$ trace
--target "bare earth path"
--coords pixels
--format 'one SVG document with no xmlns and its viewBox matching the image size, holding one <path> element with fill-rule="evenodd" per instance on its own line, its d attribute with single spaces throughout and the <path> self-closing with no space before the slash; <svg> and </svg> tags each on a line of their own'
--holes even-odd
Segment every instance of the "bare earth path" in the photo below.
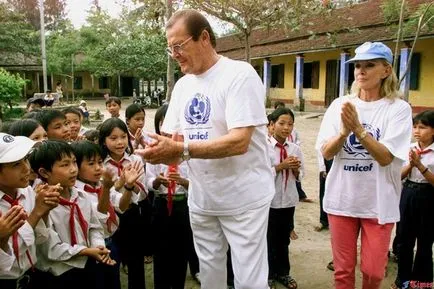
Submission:
<svg viewBox="0 0 434 289">
<path fill-rule="evenodd" d="M 317 134 L 321 121 L 321 117 L 309 119 L 304 116 L 296 116 L 295 125 L 300 135 L 302 142 L 302 149 L 304 154 L 306 174 L 302 182 L 304 189 L 309 197 L 315 200 L 315 203 L 301 203 L 296 207 L 295 230 L 299 236 L 298 240 L 291 242 L 290 249 L 291 274 L 297 281 L 300 289 L 324 289 L 333 288 L 333 273 L 326 268 L 327 263 L 331 260 L 331 250 L 328 231 L 315 232 L 313 228 L 318 223 L 319 215 L 318 188 L 318 170 L 316 154 L 314 147 Z M 384 281 L 381 289 L 389 288 L 395 277 L 396 271 L 396 264 L 389 262 L 388 269 L 388 275 Z M 146 110 L 146 127 L 149 131 L 153 131 L 153 118 L 156 110 Z M 147 265 L 146 270 L 147 289 L 153 288 L 152 265 Z M 105 111 L 104 101 L 88 101 L 88 108 L 99 108 L 101 112 Z M 185 288 L 198 289 L 199 285 L 187 274 L 187 280 Z M 357 280 L 356 288 L 361 288 L 361 278 L 359 267 L 356 268 Z M 126 276 L 122 274 L 123 288 L 127 288 L 126 283 Z M 124 101 L 123 108 L 128 105 L 131 101 Z M 278 289 L 283 289 L 283 286 L 278 285 Z"/>
</svg>

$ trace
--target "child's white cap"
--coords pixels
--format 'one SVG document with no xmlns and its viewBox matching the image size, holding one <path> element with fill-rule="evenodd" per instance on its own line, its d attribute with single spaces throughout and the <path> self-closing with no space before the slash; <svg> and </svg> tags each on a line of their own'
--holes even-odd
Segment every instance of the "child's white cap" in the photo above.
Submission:
<svg viewBox="0 0 434 289">
<path fill-rule="evenodd" d="M 85 100 L 81 100 L 79 104 L 82 105 L 82 104 L 86 104 L 86 101 Z"/>
<path fill-rule="evenodd" d="M 13 162 L 18 161 L 26 157 L 27 153 L 28 155 L 36 142 L 24 136 L 13 136 L 4 133 L 0 133 L 0 163 L 9 163 Z"/>
</svg>

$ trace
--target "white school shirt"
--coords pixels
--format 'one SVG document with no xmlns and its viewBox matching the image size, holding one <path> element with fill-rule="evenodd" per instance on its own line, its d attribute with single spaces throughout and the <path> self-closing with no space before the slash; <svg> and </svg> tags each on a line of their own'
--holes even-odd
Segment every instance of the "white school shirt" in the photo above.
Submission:
<svg viewBox="0 0 434 289">
<path fill-rule="evenodd" d="M 384 98 L 376 101 L 366 102 L 355 96 L 348 95 L 335 99 L 326 112 L 320 128 L 315 148 L 319 151 L 326 142 L 340 133 L 341 117 L 341 107 L 343 103 L 350 101 L 355 105 L 361 123 L 366 131 L 387 148 L 394 157 L 390 165 L 381 167 L 358 141 L 353 132 L 348 136 L 343 147 L 336 155 L 326 181 L 324 201 L 324 211 L 330 214 L 360 218 L 377 218 L 380 224 L 399 222 L 399 204 L 401 189 L 401 169 L 404 162 L 408 157 L 408 148 L 410 143 L 412 128 L 412 115 L 411 108 L 408 103 L 400 99 L 391 100 Z"/>
<path fill-rule="evenodd" d="M 139 143 L 137 147 L 135 147 L 135 135 L 130 132 L 130 130 L 128 130 L 130 138 L 130 140 L 134 149 L 143 149 L 143 146 Z M 152 140 L 149 136 L 149 132 L 142 128 L 142 139 L 146 142 L 152 142 L 153 138 Z"/>
<path fill-rule="evenodd" d="M 114 234 L 118 227 L 117 225 L 111 222 L 110 225 L 110 232 L 107 226 L 107 222 L 109 215 L 109 211 L 105 214 L 98 211 L 98 195 L 95 193 L 89 193 L 84 190 L 85 185 L 92 186 L 81 181 L 77 180 L 75 184 L 76 189 L 84 194 L 87 194 L 87 197 L 91 202 L 97 214 L 97 216 L 100 221 L 104 231 L 105 238 L 109 237 Z M 110 194 L 109 199 L 110 203 L 114 208 L 116 210 L 122 213 L 122 212 L 119 208 L 119 204 L 122 194 L 118 192 L 112 187 L 110 190 Z M 115 213 L 116 220 L 119 225 L 119 219 Z M 102 187 L 99 183 L 97 187 Z"/>
<path fill-rule="evenodd" d="M 139 193 L 132 192 L 131 203 L 139 204 L 137 203 L 142 200 L 146 199 L 147 195 L 146 186 L 145 188 L 146 182 L 146 174 L 144 173 L 137 181 L 142 186 L 140 187 L 144 189 L 140 189 Z M 121 161 L 124 168 L 129 164 L 133 162 L 138 161 L 143 165 L 145 170 L 145 165 L 142 158 L 140 156 L 136 155 L 133 154 L 129 155 L 125 152 L 124 156 Z M 105 158 L 104 163 L 104 167 L 112 172 L 117 180 L 119 177 L 118 172 L 118 168 L 114 165 L 109 162 L 109 160 L 113 160 L 109 155 Z M 122 188 L 118 191 L 123 194 L 125 192 L 125 188 Z"/>
<path fill-rule="evenodd" d="M 37 263 L 36 248 L 37 244 L 47 241 L 49 236 L 49 231 L 42 218 L 38 223 L 34 230 L 28 222 L 25 222 L 18 230 L 18 239 L 19 261 L 19 265 L 14 254 L 12 235 L 8 240 L 8 250 L 6 251 L 0 249 L 0 279 L 17 279 L 23 275 L 32 266 L 26 252 L 29 252 L 33 265 Z M 17 188 L 17 198 L 19 199 L 19 203 L 24 209 L 29 216 L 35 206 L 35 193 L 32 188 L 29 186 L 25 188 Z M 3 216 L 10 209 L 11 205 L 3 199 L 4 192 L 0 191 L 0 210 Z"/>
<path fill-rule="evenodd" d="M 420 155 L 420 159 L 423 166 L 427 168 L 430 172 L 434 173 L 434 143 L 432 143 L 432 144 L 423 150 L 427 150 L 431 149 L 431 151 L 427 153 Z M 426 179 L 416 167 L 412 167 L 410 174 L 408 175 L 407 179 L 413 182 L 420 183 L 429 183 Z M 411 149 L 415 150 L 418 149 L 420 150 L 419 144 L 417 142 L 411 144 Z M 408 163 L 408 159 L 406 163 L 407 165 Z"/>
<path fill-rule="evenodd" d="M 147 183 L 147 187 L 149 188 L 153 188 L 153 183 L 157 176 L 161 174 L 162 172 L 164 176 L 167 176 L 168 166 L 163 164 L 158 164 L 154 165 L 150 164 L 147 164 L 146 167 Z M 184 162 L 183 162 L 178 165 L 178 171 L 181 177 L 187 179 L 188 179 L 187 166 L 188 165 Z M 175 194 L 181 195 L 183 194 L 187 194 L 187 189 L 181 185 L 177 184 Z M 166 196 L 168 192 L 168 188 L 163 185 L 160 185 L 158 189 L 158 190 L 160 194 L 166 194 Z"/>
<path fill-rule="evenodd" d="M 298 131 L 294 128 L 292 129 L 294 130 L 292 130 L 290 135 L 288 137 L 288 141 L 294 143 L 299 146 L 301 145 L 301 139 L 300 139 Z"/>
<path fill-rule="evenodd" d="M 265 90 L 261 80 L 251 65 L 245 62 L 232 60 L 221 55 L 219 60 L 207 71 L 199 75 L 188 74 L 179 79 L 175 85 L 162 129 L 166 133 L 182 133 L 185 141 L 196 142 L 216 139 L 226 135 L 232 128 L 254 127 L 253 134 L 246 154 L 218 159 L 192 159 L 188 161 L 190 183 L 188 201 L 189 209 L 193 212 L 206 215 L 232 215 L 241 213 L 270 203 L 275 190 L 272 174 L 272 170 L 269 164 L 268 146 L 266 142 L 267 129 L 266 128 L 267 120 L 265 108 Z"/>
<path fill-rule="evenodd" d="M 326 168 L 323 155 L 322 154 L 320 150 L 317 150 L 317 159 L 319 172 L 326 172 Z"/>
<path fill-rule="evenodd" d="M 73 187 L 71 191 L 70 201 L 77 199 L 77 203 L 88 225 L 87 236 L 86 241 L 76 211 L 74 215 L 75 225 L 75 231 L 77 242 L 73 247 L 71 244 L 71 237 L 69 221 L 70 219 L 70 206 L 59 205 L 50 211 L 48 225 L 50 229 L 50 236 L 47 242 L 43 243 L 38 246 L 38 257 L 39 261 L 36 267 L 41 270 L 51 272 L 54 276 L 58 276 L 74 268 L 84 268 L 88 257 L 78 255 L 83 249 L 101 246 L 105 247 L 104 232 L 91 201 L 88 196 Z"/>
<path fill-rule="evenodd" d="M 297 193 L 296 182 L 297 180 L 292 171 L 293 170 L 289 170 L 289 174 L 285 190 L 285 170 L 276 173 L 275 180 L 275 185 L 276 191 L 273 199 L 271 203 L 271 208 L 277 209 L 284 208 L 295 207 L 299 202 L 298 191 Z M 285 140 L 284 146 L 288 156 L 294 156 L 298 158 L 301 162 L 300 173 L 300 178 L 304 169 L 304 162 L 302 153 L 300 147 L 294 143 L 289 142 Z M 270 137 L 270 148 L 273 152 L 274 159 L 273 164 L 273 168 L 281 163 L 280 160 L 280 149 L 277 145 L 277 141 L 274 137 Z"/>
</svg>

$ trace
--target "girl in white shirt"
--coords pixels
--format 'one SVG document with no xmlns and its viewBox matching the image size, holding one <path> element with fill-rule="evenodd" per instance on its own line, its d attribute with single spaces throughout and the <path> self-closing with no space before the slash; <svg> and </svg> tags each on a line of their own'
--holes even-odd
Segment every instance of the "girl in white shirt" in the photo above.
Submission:
<svg viewBox="0 0 434 289">
<path fill-rule="evenodd" d="M 143 173 L 132 186 L 127 185 L 123 171 L 129 166 L 138 164 L 143 168 L 145 167 L 142 158 L 136 155 L 132 154 L 133 151 L 127 126 L 120 118 L 109 118 L 100 126 L 99 144 L 102 149 L 102 156 L 104 160 L 104 168 L 116 176 L 115 189 L 120 192 L 132 191 L 131 203 L 126 211 L 120 216 L 119 233 L 119 246 L 122 262 L 128 266 L 128 285 L 130 289 L 139 288 L 145 288 L 144 261 L 145 252 L 150 246 L 149 238 L 140 238 L 143 234 L 137 234 L 138 229 L 145 232 L 150 232 L 151 224 L 151 201 L 148 197 L 148 193 L 145 187 L 146 183 L 145 175 Z"/>
<path fill-rule="evenodd" d="M 142 130 L 144 126 L 145 122 L 145 111 L 143 107 L 137 104 L 132 104 L 127 107 L 125 111 L 125 115 L 126 123 L 128 127 L 131 142 L 134 149 L 140 148 L 144 148 L 144 141 L 143 143 L 144 138 L 142 134 Z"/>
<path fill-rule="evenodd" d="M 433 284 L 433 265 L 432 250 L 434 239 L 434 219 L 433 215 L 434 205 L 434 110 L 427 110 L 415 116 L 413 120 L 413 136 L 417 142 L 412 144 L 409 153 L 409 160 L 402 170 L 402 178 L 406 178 L 401 196 L 400 205 L 400 212 L 401 218 L 397 230 L 398 268 L 398 273 L 394 284 L 392 284 L 392 288 L 429 288 L 425 284 Z M 416 254 L 414 259 L 414 248 L 417 239 L 417 245 Z"/>
<path fill-rule="evenodd" d="M 155 241 L 154 258 L 154 289 L 175 288 L 184 288 L 187 269 L 187 265 L 189 250 L 191 250 L 192 234 L 189 221 L 187 199 L 187 194 L 189 183 L 187 172 L 188 166 L 186 162 L 183 162 L 178 165 L 151 164 L 147 164 L 146 169 L 148 187 L 156 190 L 154 205 L 153 229 Z M 160 130 L 162 125 L 167 108 L 163 106 L 156 112 L 155 121 L 156 126 L 155 131 L 160 134 Z M 176 246 L 173 246 L 173 240 L 176 240 Z M 162 134 L 168 137 L 172 137 L 170 135 Z"/>
<path fill-rule="evenodd" d="M 303 158 L 300 147 L 293 143 L 288 141 L 288 137 L 293 129 L 294 121 L 294 115 L 290 109 L 286 108 L 277 108 L 270 116 L 273 135 L 270 139 L 270 143 L 274 158 L 273 165 L 275 168 L 276 174 L 275 181 L 276 193 L 272 201 L 269 216 L 269 222 L 267 236 L 268 241 L 269 275 L 269 285 L 274 288 L 274 280 L 278 281 L 288 288 L 293 289 L 297 288 L 297 284 L 290 274 L 290 263 L 288 257 L 288 247 L 290 243 L 290 235 L 294 228 L 294 219 L 295 207 L 299 201 L 296 185 L 296 182 L 300 176 L 303 166 Z"/>
</svg>

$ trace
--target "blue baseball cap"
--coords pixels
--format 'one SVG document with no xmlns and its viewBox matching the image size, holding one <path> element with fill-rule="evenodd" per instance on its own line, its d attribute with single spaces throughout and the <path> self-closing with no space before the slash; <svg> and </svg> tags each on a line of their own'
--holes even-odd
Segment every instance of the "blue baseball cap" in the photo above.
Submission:
<svg viewBox="0 0 434 289">
<path fill-rule="evenodd" d="M 392 64 L 393 62 L 393 56 L 392 52 L 390 48 L 384 44 L 380 42 L 365 42 L 365 43 L 356 48 L 355 51 L 356 55 L 352 58 L 346 62 L 352 62 L 364 60 L 381 59 L 385 59 L 388 63 Z"/>
</svg>

